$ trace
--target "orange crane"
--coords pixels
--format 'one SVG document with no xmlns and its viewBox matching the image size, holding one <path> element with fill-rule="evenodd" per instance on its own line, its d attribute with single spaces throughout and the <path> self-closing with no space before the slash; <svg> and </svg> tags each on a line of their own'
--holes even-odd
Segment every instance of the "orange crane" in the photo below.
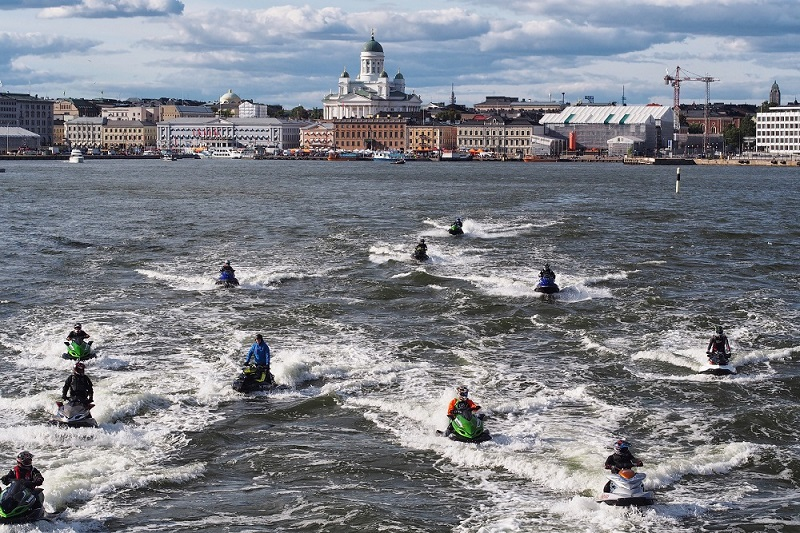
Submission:
<svg viewBox="0 0 800 533">
<path fill-rule="evenodd" d="M 704 109 L 704 114 L 703 151 L 705 152 L 708 148 L 709 118 L 710 96 L 710 83 L 719 80 L 710 76 L 700 76 L 690 73 L 690 77 L 682 75 L 679 65 L 674 76 L 670 75 L 668 69 L 664 78 L 665 84 L 673 86 L 674 90 L 673 106 L 674 118 L 674 128 L 676 132 L 680 130 L 679 114 L 680 116 L 680 84 L 684 81 L 700 81 L 706 83 L 706 99 Z"/>
</svg>

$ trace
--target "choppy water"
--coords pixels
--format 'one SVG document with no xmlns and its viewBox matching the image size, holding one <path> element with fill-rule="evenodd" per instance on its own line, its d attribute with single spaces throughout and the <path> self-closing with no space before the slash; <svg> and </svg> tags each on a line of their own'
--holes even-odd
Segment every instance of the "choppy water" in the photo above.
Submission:
<svg viewBox="0 0 800 533">
<path fill-rule="evenodd" d="M 800 531 L 800 500 L 798 288 L 800 177 L 795 169 L 686 167 L 676 196 L 674 168 L 579 164 L 425 163 L 407 164 L 185 160 L 179 161 L 88 161 L 84 164 L 3 162 L 0 306 L 0 464 L 11 466 L 17 450 L 30 449 L 43 473 L 50 521 L 36 525 L 42 531 L 156 531 L 441 532 Z M 47 424 L 71 364 L 61 358 L 62 340 L 75 321 L 82 321 L 100 355 L 87 366 L 96 390 L 98 429 L 60 429 Z M 630 439 L 659 502 L 653 507 L 629 511 L 594 503 L 605 480 L 601 466 L 618 436 Z M 437 437 L 454 385 L 464 382 L 487 413 L 494 440 L 475 447 Z M 273 349 L 273 373 L 285 389 L 268 395 L 239 395 L 230 386 L 255 332 L 262 332 Z M 740 374 L 723 379 L 699 374 L 707 340 L 717 322 L 726 326 Z M 532 290 L 543 261 L 551 262 L 563 291 L 551 302 Z M 231 259 L 242 286 L 230 291 L 214 287 L 215 272 L 224 259 Z M 419 237 L 426 237 L 432 261 L 419 265 L 408 256 Z M 445 230 L 456 215 L 465 219 L 465 236 L 454 239 Z"/>
</svg>

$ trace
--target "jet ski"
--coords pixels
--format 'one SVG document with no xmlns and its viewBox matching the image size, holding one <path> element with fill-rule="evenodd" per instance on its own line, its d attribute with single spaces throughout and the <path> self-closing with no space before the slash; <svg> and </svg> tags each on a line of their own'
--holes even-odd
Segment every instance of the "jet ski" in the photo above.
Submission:
<svg viewBox="0 0 800 533">
<path fill-rule="evenodd" d="M 242 371 L 232 384 L 232 388 L 238 392 L 250 392 L 271 390 L 276 387 L 273 373 L 267 373 L 263 366 L 260 368 L 253 364 L 249 364 L 243 367 Z"/>
<path fill-rule="evenodd" d="M 94 404 L 90 403 L 86 406 L 81 400 L 75 399 L 69 399 L 68 401 L 56 401 L 57 409 L 56 417 L 50 420 L 51 424 L 57 425 L 61 427 L 98 427 L 96 420 L 91 416 L 91 410 Z"/>
<path fill-rule="evenodd" d="M 616 473 L 608 473 L 607 476 L 609 483 L 605 486 L 608 491 L 604 491 L 599 497 L 598 502 L 618 506 L 637 506 L 650 505 L 654 503 L 653 493 L 650 491 L 644 491 L 643 482 L 646 477 L 645 473 L 638 473 L 631 469 L 623 469 Z"/>
<path fill-rule="evenodd" d="M 215 284 L 226 287 L 231 287 L 238 286 L 239 282 L 235 276 L 233 272 L 226 270 L 222 270 Z"/>
<path fill-rule="evenodd" d="M 719 352 L 709 352 L 707 362 L 699 373 L 704 374 L 716 375 L 718 376 L 736 374 L 737 372 L 736 367 L 730 363 L 731 353 L 726 354 Z"/>
<path fill-rule="evenodd" d="M 11 480 L 11 484 L 0 494 L 0 524 L 5 523 L 11 523 L 32 522 L 42 519 L 44 515 L 43 500 L 43 493 L 41 488 L 34 488 L 31 482 L 27 480 Z"/>
<path fill-rule="evenodd" d="M 411 255 L 412 258 L 421 261 L 426 261 L 430 258 L 427 254 L 427 249 L 421 245 L 417 245 L 414 251 Z"/>
<path fill-rule="evenodd" d="M 460 221 L 460 220 L 453 223 L 448 230 L 448 232 L 452 235 L 463 235 L 464 233 L 463 229 L 463 225 Z"/>
<path fill-rule="evenodd" d="M 475 414 L 467 405 L 460 406 L 461 402 L 456 405 L 457 414 L 450 420 L 450 424 L 444 435 L 455 441 L 473 443 L 479 443 L 491 440 L 491 436 L 488 430 L 485 429 L 483 421 L 484 416 Z"/>
<path fill-rule="evenodd" d="M 537 283 L 535 288 L 535 292 L 539 292 L 545 294 L 552 294 L 557 293 L 561 290 L 555 281 L 554 277 L 544 277 L 540 277 Z"/>
<path fill-rule="evenodd" d="M 71 341 L 64 341 L 64 343 L 67 347 L 67 353 L 62 354 L 62 358 L 78 361 L 81 361 L 97 357 L 92 351 L 92 346 L 93 341 L 79 341 L 73 340 Z"/>
</svg>

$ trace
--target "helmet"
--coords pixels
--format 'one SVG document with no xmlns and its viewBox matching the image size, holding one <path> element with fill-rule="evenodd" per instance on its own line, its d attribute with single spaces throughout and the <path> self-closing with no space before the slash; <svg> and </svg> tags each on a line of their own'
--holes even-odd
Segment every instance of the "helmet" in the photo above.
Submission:
<svg viewBox="0 0 800 533">
<path fill-rule="evenodd" d="M 420 241 L 421 243 L 425 243 L 425 239 L 423 238 L 421 238 Z"/>
<path fill-rule="evenodd" d="M 544 268 L 546 269 L 550 269 L 550 267 L 549 263 L 545 263 Z"/>
<path fill-rule="evenodd" d="M 464 385 L 461 385 L 456 388 L 459 397 L 463 399 L 467 398 L 468 396 L 468 391 L 469 393 L 468 387 Z"/>
<path fill-rule="evenodd" d="M 618 453 L 623 453 L 629 451 L 630 446 L 628 442 L 622 439 L 615 441 L 614 447 L 614 451 Z"/>
<path fill-rule="evenodd" d="M 716 330 L 715 328 L 716 334 L 721 335 L 723 334 L 723 327 L 721 326 L 716 326 Z"/>
<path fill-rule="evenodd" d="M 81 329 L 82 326 L 81 323 L 77 323 L 74 325 L 74 329 Z"/>
<path fill-rule="evenodd" d="M 78 374 L 83 375 L 85 371 L 85 367 L 84 363 L 80 362 L 77 362 L 74 366 L 74 373 Z"/>
<path fill-rule="evenodd" d="M 224 265 L 230 265 L 230 260 L 226 260 L 224 263 Z"/>
<path fill-rule="evenodd" d="M 17 456 L 17 465 L 23 468 L 29 468 L 32 466 L 32 462 L 33 456 L 30 452 L 26 451 L 21 451 Z"/>
<path fill-rule="evenodd" d="M 461 222 L 461 218 L 459 216 L 456 220 L 457 222 Z"/>
</svg>

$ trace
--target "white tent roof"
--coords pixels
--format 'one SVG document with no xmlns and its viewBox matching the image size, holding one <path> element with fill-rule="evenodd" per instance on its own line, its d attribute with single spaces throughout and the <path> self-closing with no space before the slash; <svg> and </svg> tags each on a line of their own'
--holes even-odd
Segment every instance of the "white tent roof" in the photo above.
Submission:
<svg viewBox="0 0 800 533">
<path fill-rule="evenodd" d="M 673 112 L 671 108 L 659 105 L 630 105 L 626 106 L 569 106 L 559 113 L 549 113 L 544 115 L 539 123 L 543 125 L 603 124 L 639 124 L 648 123 L 657 119 L 671 123 L 673 122 Z M 667 124 L 662 124 L 665 128 Z"/>
</svg>

